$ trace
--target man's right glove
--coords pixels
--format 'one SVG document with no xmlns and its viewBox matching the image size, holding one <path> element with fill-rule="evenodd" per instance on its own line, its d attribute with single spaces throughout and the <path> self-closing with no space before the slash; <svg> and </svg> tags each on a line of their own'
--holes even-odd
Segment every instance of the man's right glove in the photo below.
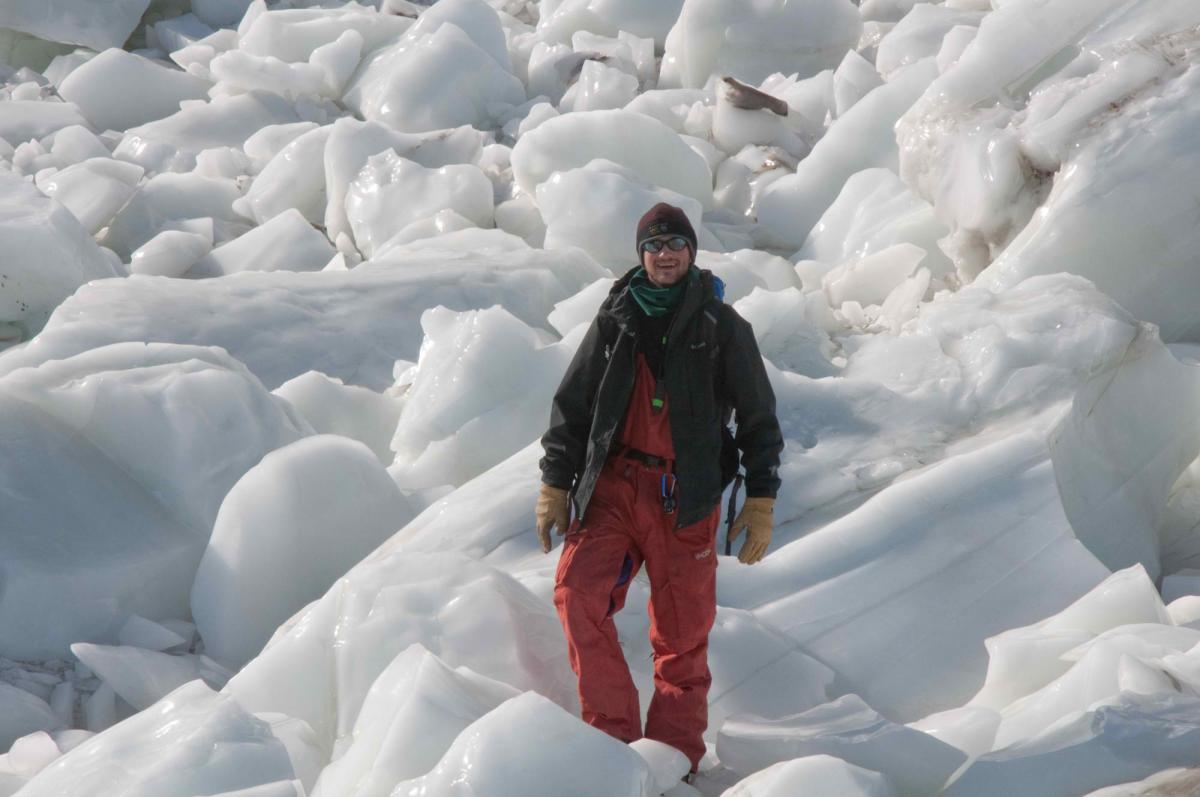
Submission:
<svg viewBox="0 0 1200 797">
<path fill-rule="evenodd" d="M 569 526 L 570 514 L 569 494 L 567 490 L 546 484 L 542 484 L 535 508 L 536 526 L 543 552 L 548 553 L 551 548 L 550 528 L 556 527 L 557 533 L 560 537 L 565 534 Z"/>
<path fill-rule="evenodd" d="M 738 556 L 739 561 L 746 564 L 754 564 L 762 559 L 771 541 L 773 525 L 773 507 L 775 499 L 767 497 L 747 497 L 729 532 L 729 541 L 736 539 L 743 530 L 747 531 L 747 538 L 740 550 Z"/>
</svg>

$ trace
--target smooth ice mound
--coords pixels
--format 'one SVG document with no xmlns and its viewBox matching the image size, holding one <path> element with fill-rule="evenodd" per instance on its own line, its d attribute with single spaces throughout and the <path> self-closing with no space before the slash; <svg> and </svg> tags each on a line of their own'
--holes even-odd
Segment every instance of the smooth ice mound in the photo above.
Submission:
<svg viewBox="0 0 1200 797">
<path fill-rule="evenodd" d="M 519 139 L 512 153 L 513 178 L 522 191 L 532 193 L 555 173 L 585 166 L 596 159 L 604 159 L 628 168 L 649 183 L 692 198 L 708 209 L 712 201 L 711 173 L 703 158 L 688 146 L 670 128 L 653 118 L 626 110 L 601 110 L 563 115 L 546 121 Z"/>
<path fill-rule="evenodd" d="M 602 732 L 581 723 L 560 708 L 534 692 L 511 699 L 465 729 L 433 770 L 423 777 L 397 784 L 392 794 L 404 797 L 420 797 L 427 794 L 462 795 L 484 794 L 509 797 L 535 793 L 576 795 L 580 797 L 648 797 L 652 774 L 641 757 L 630 748 Z"/>
<path fill-rule="evenodd" d="M 6 444 L 3 453 L 7 497 L 0 507 L 0 525 L 14 532 L 0 537 L 0 577 L 5 585 L 0 601 L 0 655 L 18 659 L 61 656 L 76 641 L 112 641 L 131 612 L 150 618 L 187 617 L 187 586 L 202 553 L 222 498 L 237 479 L 267 452 L 312 432 L 283 401 L 271 396 L 246 368 L 218 349 L 158 344 L 124 343 L 6 374 L 0 381 Z M 64 549 L 82 556 L 64 559 Z"/>
<path fill-rule="evenodd" d="M 409 521 L 412 515 L 405 500 L 376 457 L 362 444 L 333 435 L 316 435 L 272 451 L 238 480 L 224 497 L 191 590 L 191 610 L 207 654 L 231 667 L 238 668 L 257 654 L 278 626 L 324 592 L 348 569 Z"/>
<path fill-rule="evenodd" d="M 88 793 L 100 797 L 183 797 L 204 791 L 213 794 L 259 786 L 276 781 L 292 781 L 295 775 L 288 749 L 274 734 L 269 723 L 246 712 L 229 696 L 213 692 L 200 681 L 191 681 L 147 710 L 77 747 L 35 776 L 21 791 L 26 796 Z"/>
</svg>

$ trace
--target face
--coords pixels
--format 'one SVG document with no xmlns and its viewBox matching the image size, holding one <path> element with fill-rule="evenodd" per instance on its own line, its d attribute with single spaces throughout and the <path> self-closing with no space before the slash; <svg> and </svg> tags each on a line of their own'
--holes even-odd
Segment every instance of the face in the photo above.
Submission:
<svg viewBox="0 0 1200 797">
<path fill-rule="evenodd" d="M 692 255 L 690 244 L 686 243 L 686 239 L 673 235 L 663 235 L 648 240 L 657 241 L 663 244 L 656 253 L 642 249 L 642 264 L 651 283 L 659 287 L 667 287 L 676 283 L 685 276 L 691 263 Z M 685 242 L 683 248 L 676 251 L 666 244 L 673 239 Z"/>
</svg>

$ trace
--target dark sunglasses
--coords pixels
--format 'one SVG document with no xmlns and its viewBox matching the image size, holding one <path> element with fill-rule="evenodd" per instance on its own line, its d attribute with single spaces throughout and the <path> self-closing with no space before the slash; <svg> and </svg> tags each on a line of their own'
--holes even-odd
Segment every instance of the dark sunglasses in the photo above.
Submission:
<svg viewBox="0 0 1200 797">
<path fill-rule="evenodd" d="M 675 236 L 664 240 L 662 239 L 653 239 L 645 241 L 641 244 L 641 251 L 646 252 L 655 253 L 661 251 L 665 246 L 672 251 L 681 251 L 689 246 L 689 241 L 681 236 Z"/>
</svg>

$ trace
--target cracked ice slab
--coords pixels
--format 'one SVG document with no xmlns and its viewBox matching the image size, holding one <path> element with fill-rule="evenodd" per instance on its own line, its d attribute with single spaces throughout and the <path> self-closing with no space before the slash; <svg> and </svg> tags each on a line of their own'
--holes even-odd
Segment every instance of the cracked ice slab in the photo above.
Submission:
<svg viewBox="0 0 1200 797">
<path fill-rule="evenodd" d="M 500 305 L 527 324 L 545 329 L 545 318 L 557 303 L 608 273 L 580 251 L 525 251 L 411 252 L 366 263 L 349 272 L 282 272 L 248 273 L 197 281 L 141 276 L 90 283 L 61 305 L 43 333 L 19 350 L 10 350 L 0 357 L 0 375 L 19 367 L 66 357 L 116 341 L 145 341 L 188 343 L 220 346 L 248 366 L 270 390 L 310 369 L 378 391 L 392 385 L 396 359 L 416 360 L 422 339 L 421 313 L 439 305 L 462 311 Z"/>
<path fill-rule="evenodd" d="M 94 0 L 15 0 L 0 4 L 0 27 L 13 29 L 51 41 L 80 45 L 99 51 L 111 47 L 121 47 L 136 27 L 151 0 L 107 0 L 101 3 Z"/>
</svg>

